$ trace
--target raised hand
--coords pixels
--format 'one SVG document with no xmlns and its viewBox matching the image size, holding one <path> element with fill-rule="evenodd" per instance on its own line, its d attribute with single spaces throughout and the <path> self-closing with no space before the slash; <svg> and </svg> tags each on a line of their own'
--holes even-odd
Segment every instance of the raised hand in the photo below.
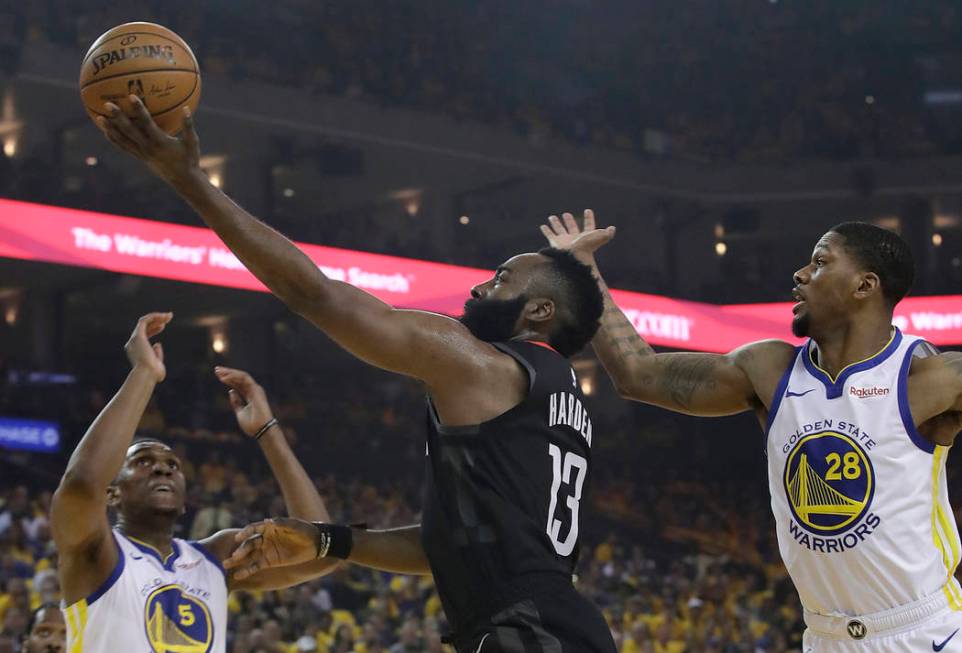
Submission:
<svg viewBox="0 0 962 653">
<path fill-rule="evenodd" d="M 320 533 L 317 527 L 310 522 L 292 518 L 276 518 L 262 521 L 247 526 L 235 536 L 235 541 L 240 543 L 229 558 L 222 563 L 225 569 L 232 570 L 233 579 L 242 580 L 266 568 L 299 564 L 317 558 Z"/>
<path fill-rule="evenodd" d="M 604 229 L 596 229 L 594 213 L 591 209 L 585 209 L 584 214 L 584 227 L 580 229 L 572 213 L 563 213 L 561 220 L 555 215 L 549 216 L 547 225 L 541 225 L 540 229 L 551 247 L 568 250 L 585 263 L 590 264 L 594 262 L 594 252 L 611 240 L 615 234 L 615 227 L 611 226 Z"/>
<path fill-rule="evenodd" d="M 200 171 L 199 163 L 200 157 L 199 142 L 189 109 L 184 107 L 184 130 L 177 136 L 170 136 L 158 127 L 142 102 L 136 95 L 129 95 L 130 109 L 126 113 L 116 104 L 109 102 L 104 105 L 106 116 L 96 117 L 96 124 L 108 139 L 115 145 L 146 163 L 156 175 L 170 182 Z"/>
<path fill-rule="evenodd" d="M 138 321 L 129 339 L 125 345 L 125 352 L 132 367 L 147 370 L 155 382 L 159 383 L 164 380 L 166 373 L 162 344 L 158 343 L 150 344 L 149 339 L 161 333 L 173 317 L 173 313 L 169 312 L 164 313 L 156 312 L 142 316 Z"/>
<path fill-rule="evenodd" d="M 222 383 L 229 387 L 229 399 L 236 416 L 239 426 L 244 433 L 252 437 L 266 424 L 274 418 L 264 389 L 260 386 L 250 374 L 244 371 L 220 366 L 215 368 L 215 374 Z"/>
</svg>

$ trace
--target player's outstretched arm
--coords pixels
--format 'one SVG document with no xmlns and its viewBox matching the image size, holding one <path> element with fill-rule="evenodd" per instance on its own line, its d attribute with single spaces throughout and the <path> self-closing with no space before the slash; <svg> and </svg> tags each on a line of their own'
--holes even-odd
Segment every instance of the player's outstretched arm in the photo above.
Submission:
<svg viewBox="0 0 962 653">
<path fill-rule="evenodd" d="M 420 540 L 420 525 L 387 530 L 373 531 L 326 524 L 317 524 L 290 518 L 267 520 L 250 525 L 235 537 L 241 544 L 224 564 L 237 580 L 242 580 L 269 568 L 295 567 L 329 557 L 344 559 L 363 566 L 396 573 L 417 574 L 430 574 L 431 570 Z"/>
<path fill-rule="evenodd" d="M 248 437 L 255 438 L 269 464 L 274 477 L 279 482 L 288 516 L 311 521 L 329 521 L 330 517 L 324 502 L 312 480 L 291 449 L 279 424 L 274 416 L 264 390 L 248 372 L 226 367 L 215 367 L 215 374 L 220 381 L 229 388 L 229 400 L 240 428 Z"/>
<path fill-rule="evenodd" d="M 274 476 L 280 486 L 288 516 L 308 521 L 331 521 L 324 502 L 308 474 L 294 454 L 273 414 L 264 389 L 245 371 L 218 366 L 215 370 L 216 377 L 229 388 L 229 400 L 240 428 L 248 437 L 255 438 L 266 458 Z M 335 559 L 322 559 L 299 567 L 268 569 L 243 580 L 230 579 L 230 589 L 268 590 L 288 587 L 330 573 L 341 563 Z M 239 545 L 234 538 L 240 529 L 228 529 L 214 534 L 202 543 L 220 560 L 227 559 Z"/>
<path fill-rule="evenodd" d="M 781 362 L 794 348 L 781 341 L 767 341 L 750 344 L 723 355 L 703 353 L 656 353 L 640 335 L 613 299 L 596 263 L 594 252 L 614 238 L 615 228 L 596 229 L 594 213 L 589 209 L 584 212 L 584 229 L 580 228 L 571 213 L 549 217 L 549 223 L 540 227 L 551 246 L 569 250 L 593 269 L 604 295 L 605 306 L 600 329 L 591 343 L 620 395 L 625 398 L 651 404 L 682 413 L 703 416 L 729 415 L 760 407 L 770 399 L 784 366 Z"/>
<path fill-rule="evenodd" d="M 481 346 L 459 322 L 442 316 L 415 311 L 396 310 L 375 297 L 348 284 L 327 278 L 294 243 L 244 210 L 211 183 L 199 166 L 199 144 L 190 115 L 186 114 L 184 133 L 178 137 L 169 136 L 158 128 L 138 98 L 131 96 L 131 114 L 126 114 L 111 102 L 104 107 L 109 117 L 98 117 L 97 124 L 111 142 L 141 160 L 185 199 L 253 274 L 290 308 L 312 322 L 348 351 L 374 366 L 422 379 L 432 388 L 442 388 L 459 379 L 476 377 L 477 368 L 498 356 L 493 348 Z"/>
<path fill-rule="evenodd" d="M 64 596 L 68 604 L 87 596 L 107 578 L 116 563 L 118 552 L 113 544 L 106 512 L 108 487 L 121 469 L 128 448 L 156 384 L 165 378 L 165 369 L 161 344 L 150 344 L 149 339 L 161 332 L 172 318 L 172 313 L 152 313 L 141 317 L 125 347 L 132 369 L 120 389 L 94 421 L 70 457 L 66 470 L 54 495 L 51 508 L 51 523 L 52 533 L 60 558 L 60 573 Z"/>
</svg>

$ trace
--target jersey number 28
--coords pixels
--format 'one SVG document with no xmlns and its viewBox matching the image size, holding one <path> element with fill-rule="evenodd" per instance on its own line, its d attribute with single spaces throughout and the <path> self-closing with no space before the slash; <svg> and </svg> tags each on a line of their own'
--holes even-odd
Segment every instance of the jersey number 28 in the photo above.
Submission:
<svg viewBox="0 0 962 653">
<path fill-rule="evenodd" d="M 577 542 L 579 509 L 583 486 L 587 470 L 587 459 L 572 452 L 563 452 L 556 444 L 549 444 L 548 451 L 552 465 L 552 483 L 547 525 L 547 533 L 557 553 L 562 556 L 570 556 Z M 565 503 L 570 514 L 570 526 L 567 530 L 566 537 L 562 540 L 561 535 L 564 530 L 564 519 L 556 518 L 559 494 L 563 482 L 567 489 L 564 495 Z"/>
</svg>

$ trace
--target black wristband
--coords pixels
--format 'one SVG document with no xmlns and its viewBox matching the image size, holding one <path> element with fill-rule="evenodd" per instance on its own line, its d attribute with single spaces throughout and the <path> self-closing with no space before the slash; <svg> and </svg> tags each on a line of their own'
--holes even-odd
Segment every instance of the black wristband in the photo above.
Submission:
<svg viewBox="0 0 962 653">
<path fill-rule="evenodd" d="M 279 423 L 276 417 L 270 420 L 266 423 L 252 436 L 255 441 L 257 441 L 272 427 Z"/>
<path fill-rule="evenodd" d="M 353 534 L 350 526 L 317 522 L 312 522 L 317 529 L 319 534 L 317 547 L 316 558 L 330 557 L 340 559 L 348 559 L 353 547 Z"/>
</svg>

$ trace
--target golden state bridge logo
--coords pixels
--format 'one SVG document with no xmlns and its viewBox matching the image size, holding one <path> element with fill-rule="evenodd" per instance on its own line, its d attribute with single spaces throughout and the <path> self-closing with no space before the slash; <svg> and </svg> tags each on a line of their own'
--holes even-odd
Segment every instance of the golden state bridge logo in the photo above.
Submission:
<svg viewBox="0 0 962 653">
<path fill-rule="evenodd" d="M 157 588 L 147 597 L 145 620 L 147 637 L 153 653 L 207 653 L 212 649 L 213 635 L 213 626 L 208 608 L 198 598 L 185 594 L 179 585 L 166 585 Z"/>
<path fill-rule="evenodd" d="M 807 436 L 798 441 L 788 457 L 784 475 L 784 484 L 791 509 L 799 525 L 815 535 L 828 536 L 841 534 L 857 523 L 870 507 L 874 492 L 874 472 L 870 460 L 857 442 L 844 434 L 832 431 L 825 431 Z"/>
</svg>

